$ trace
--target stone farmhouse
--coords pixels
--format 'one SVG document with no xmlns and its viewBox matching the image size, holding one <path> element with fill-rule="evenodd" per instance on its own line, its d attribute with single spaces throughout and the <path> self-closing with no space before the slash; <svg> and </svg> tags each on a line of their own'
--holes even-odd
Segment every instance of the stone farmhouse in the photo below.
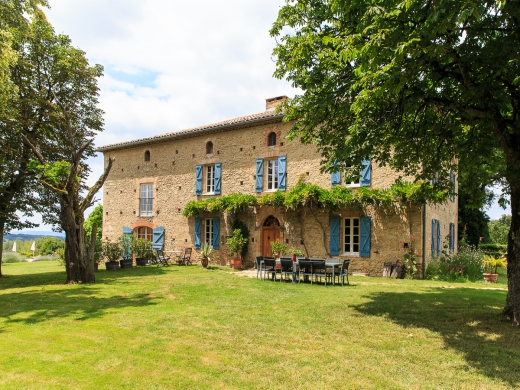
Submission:
<svg viewBox="0 0 520 390">
<path fill-rule="evenodd" d="M 123 232 L 154 241 L 154 247 L 168 250 L 181 250 L 187 247 L 199 248 L 202 243 L 210 243 L 214 249 L 213 263 L 225 264 L 230 260 L 225 238 L 232 234 L 231 223 L 235 218 L 246 224 L 250 233 L 247 257 L 243 259 L 246 266 L 253 266 L 255 256 L 271 255 L 270 241 L 275 240 L 304 251 L 310 257 L 335 257 L 351 259 L 351 270 L 376 275 L 382 275 L 384 263 L 401 260 L 412 244 L 417 253 L 418 264 L 426 264 L 430 258 L 440 255 L 445 239 L 454 250 L 457 233 L 457 195 L 440 205 L 408 203 L 389 207 L 368 203 L 361 206 L 347 207 L 334 211 L 308 206 L 293 211 L 269 205 L 247 207 L 234 213 L 216 212 L 204 212 L 196 216 L 185 217 L 181 214 L 189 201 L 213 198 L 237 193 L 261 196 L 276 191 L 289 191 L 300 182 L 312 183 L 326 189 L 336 186 L 345 186 L 356 192 L 361 188 L 387 188 L 393 184 L 398 174 L 387 167 L 383 167 L 366 160 L 359 181 L 345 182 L 342 174 L 320 174 L 320 156 L 313 145 L 304 145 L 298 140 L 288 140 L 286 136 L 292 124 L 282 122 L 283 115 L 274 109 L 285 97 L 266 99 L 266 111 L 217 123 L 101 147 L 107 164 L 108 158 L 115 157 L 114 165 L 104 185 L 104 202 L 103 239 L 116 240 Z"/>
</svg>

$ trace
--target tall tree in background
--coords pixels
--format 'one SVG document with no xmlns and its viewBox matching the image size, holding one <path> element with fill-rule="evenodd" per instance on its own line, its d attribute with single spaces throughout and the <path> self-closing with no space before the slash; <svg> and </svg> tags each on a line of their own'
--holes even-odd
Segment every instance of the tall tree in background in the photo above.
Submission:
<svg viewBox="0 0 520 390">
<path fill-rule="evenodd" d="M 475 199 L 483 199 L 482 187 L 498 180 L 506 181 L 511 203 L 512 220 L 508 243 L 508 293 L 503 314 L 520 326 L 520 16 L 519 1 L 476 0 L 455 2 L 450 0 L 389 0 L 384 2 L 360 0 L 287 0 L 271 30 L 271 35 L 277 37 L 279 43 L 274 50 L 277 61 L 276 77 L 287 79 L 304 92 L 284 105 L 286 120 L 295 120 L 290 136 L 300 138 L 304 142 L 317 144 L 325 160 L 324 170 L 330 170 L 335 161 L 361 168 L 361 161 L 369 155 L 374 162 L 391 167 L 426 183 L 438 174 L 438 188 L 448 192 L 450 171 L 464 170 L 473 184 L 464 187 L 472 190 L 468 195 Z"/>
<path fill-rule="evenodd" d="M 491 220 L 489 223 L 489 231 L 491 242 L 501 244 L 507 244 L 508 236 L 511 224 L 511 216 L 503 214 L 499 219 L 495 220 Z"/>
<path fill-rule="evenodd" d="M 29 221 L 21 220 L 17 212 L 30 217 L 34 211 L 38 211 L 41 203 L 35 194 L 38 188 L 35 175 L 26 168 L 32 153 L 24 145 L 19 131 L 23 128 L 28 132 L 28 136 L 38 133 L 42 122 L 43 111 L 33 104 L 32 108 L 32 119 L 20 111 L 20 82 L 30 82 L 30 80 L 22 80 L 13 76 L 12 72 L 18 65 L 20 58 L 21 42 L 27 40 L 30 34 L 30 22 L 34 17 L 45 18 L 39 6 L 48 4 L 45 0 L 10 0 L 0 2 L 0 239 L 3 239 L 4 232 L 8 232 L 12 229 L 18 229 L 34 226 Z M 41 80 L 40 89 L 45 86 L 45 80 Z M 2 248 L 0 248 L 0 259 L 2 255 Z M 42 119 L 34 121 L 34 117 Z M 26 109 L 25 114 L 31 112 Z M 0 263 L 0 277 L 2 276 Z"/>
<path fill-rule="evenodd" d="M 84 52 L 73 47 L 68 36 L 54 34 L 52 26 L 42 20 L 36 20 L 31 26 L 34 32 L 31 41 L 26 44 L 29 63 L 50 63 L 48 76 L 52 81 L 52 85 L 59 85 L 59 89 L 52 91 L 53 99 L 50 103 L 49 118 L 44 135 L 35 141 L 23 132 L 24 144 L 29 147 L 36 158 L 28 167 L 39 172 L 38 176 L 46 191 L 42 192 L 42 198 L 49 199 L 50 213 L 44 213 L 44 220 L 58 224 L 65 233 L 65 259 L 68 283 L 87 282 L 95 282 L 93 257 L 94 253 L 96 231 L 93 232 L 90 244 L 85 242 L 84 211 L 93 204 L 95 194 L 102 186 L 112 165 L 111 159 L 103 174 L 91 188 L 85 187 L 85 180 L 90 172 L 85 160 L 95 154 L 93 142 L 96 134 L 102 130 L 103 124 L 102 111 L 98 106 L 98 92 L 97 79 L 102 76 L 102 67 L 98 65 L 90 66 Z M 57 208 L 58 222 L 54 212 Z"/>
</svg>

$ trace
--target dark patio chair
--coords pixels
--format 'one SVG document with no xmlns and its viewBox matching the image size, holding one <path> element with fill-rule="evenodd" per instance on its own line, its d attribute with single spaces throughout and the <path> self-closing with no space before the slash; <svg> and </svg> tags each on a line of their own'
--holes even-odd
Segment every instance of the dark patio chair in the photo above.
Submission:
<svg viewBox="0 0 520 390">
<path fill-rule="evenodd" d="M 185 248 L 184 253 L 179 255 L 176 259 L 177 264 L 180 265 L 187 265 L 191 264 L 191 259 L 192 249 L 191 247 L 189 248 Z"/>
<path fill-rule="evenodd" d="M 159 249 L 156 250 L 157 256 L 157 262 L 156 264 L 158 268 L 161 265 L 166 267 L 170 265 L 167 261 L 171 259 L 167 256 L 165 256 L 163 251 Z"/>
<path fill-rule="evenodd" d="M 312 266 L 311 285 L 312 283 L 312 277 L 317 278 L 319 277 L 321 281 L 322 276 L 325 280 L 325 284 L 326 286 L 327 276 L 326 269 L 325 260 L 312 260 L 311 262 Z"/>
<path fill-rule="evenodd" d="M 312 261 L 304 259 L 299 261 L 299 271 L 298 275 L 299 283 L 301 280 L 301 276 L 303 275 L 304 282 L 305 281 L 312 276 Z M 311 285 L 312 283 L 312 277 L 311 279 Z"/>
<path fill-rule="evenodd" d="M 344 284 L 344 280 L 345 276 L 347 279 L 347 283 L 349 286 L 348 274 L 348 270 L 351 260 L 344 260 L 339 269 L 339 273 L 335 274 L 335 277 L 338 277 L 338 283 L 341 277 L 342 285 L 343 286 Z"/>
<path fill-rule="evenodd" d="M 271 274 L 274 282 L 275 280 L 276 282 L 276 260 L 273 258 L 264 258 L 263 269 L 264 277 L 264 279 L 266 274 Z"/>
<path fill-rule="evenodd" d="M 255 264 L 257 269 L 257 279 L 259 278 L 259 274 L 261 277 L 261 271 L 263 256 L 258 256 L 257 255 Z"/>
<path fill-rule="evenodd" d="M 285 274 L 285 276 L 289 275 L 291 276 L 291 280 L 292 282 L 293 268 L 293 264 L 292 259 L 282 258 L 280 260 L 281 265 L 280 276 L 280 282 L 282 282 L 282 279 Z"/>
<path fill-rule="evenodd" d="M 325 260 L 326 264 L 326 270 L 327 278 L 332 282 L 330 283 L 334 284 L 334 280 L 332 278 L 334 274 L 334 278 L 337 271 L 338 272 L 341 263 L 339 258 L 328 258 Z M 334 265 L 329 265 L 332 264 Z"/>
</svg>

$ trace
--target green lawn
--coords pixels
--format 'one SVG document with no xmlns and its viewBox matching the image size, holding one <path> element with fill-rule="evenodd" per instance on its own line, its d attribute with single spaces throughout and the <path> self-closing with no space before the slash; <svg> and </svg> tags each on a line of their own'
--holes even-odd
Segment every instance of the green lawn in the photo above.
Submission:
<svg viewBox="0 0 520 390">
<path fill-rule="evenodd" d="M 351 286 L 296 285 L 245 278 L 227 268 L 204 270 L 198 266 L 134 269 L 108 273 L 102 269 L 97 275 L 98 283 L 91 285 L 64 285 L 64 270 L 56 262 L 3 264 L 4 277 L 0 281 L 0 388 L 5 389 L 285 389 L 299 388 L 306 389 L 504 389 L 520 387 L 520 330 L 501 319 L 500 314 L 506 295 L 505 284 L 489 285 L 482 283 L 451 284 L 443 282 L 397 280 L 359 277 L 351 279 Z"/>
</svg>

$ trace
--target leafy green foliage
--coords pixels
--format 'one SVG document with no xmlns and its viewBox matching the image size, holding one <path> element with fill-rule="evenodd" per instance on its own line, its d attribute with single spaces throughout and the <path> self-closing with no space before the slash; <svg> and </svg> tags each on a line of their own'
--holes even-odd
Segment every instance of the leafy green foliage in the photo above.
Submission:
<svg viewBox="0 0 520 390">
<path fill-rule="evenodd" d="M 95 224 L 97 226 L 96 235 L 96 239 L 94 253 L 94 261 L 98 263 L 101 259 L 102 247 L 102 233 L 103 211 L 103 206 L 100 204 L 93 209 L 87 218 L 84 223 L 85 239 L 86 245 L 90 245 L 92 229 Z"/>
<path fill-rule="evenodd" d="M 139 258 L 146 258 L 147 254 L 151 252 L 152 252 L 152 242 L 148 240 L 140 238 L 136 239 L 134 239 L 131 243 L 131 247 L 132 251 L 138 259 Z"/>
<path fill-rule="evenodd" d="M 271 248 L 273 255 L 277 256 L 281 256 L 285 255 L 288 247 L 279 241 L 271 241 L 270 246 L 271 244 Z"/>
<path fill-rule="evenodd" d="M 37 245 L 38 251 L 40 255 L 45 255 L 54 254 L 58 248 L 65 248 L 65 244 L 64 240 L 56 237 L 45 237 L 40 240 Z"/>
<path fill-rule="evenodd" d="M 481 242 L 490 242 L 488 226 L 489 217 L 487 215 L 482 209 L 477 209 L 469 204 L 469 197 L 464 191 L 459 191 L 458 206 L 458 232 L 459 240 L 463 239 L 463 234 L 465 235 L 465 239 L 470 245 L 479 246 Z"/>
<path fill-rule="evenodd" d="M 232 236 L 227 238 L 226 241 L 227 246 L 228 244 L 230 255 L 232 256 L 235 254 L 241 255 L 244 246 L 246 246 L 248 242 L 248 239 L 242 234 L 242 230 L 238 228 L 233 231 L 233 235 Z"/>
<path fill-rule="evenodd" d="M 509 231 L 511 226 L 511 215 L 503 215 L 497 220 L 493 220 L 489 221 L 488 225 L 489 229 L 489 234 L 491 242 L 499 244 L 507 244 L 508 236 Z"/>
<path fill-rule="evenodd" d="M 250 237 L 250 233 L 248 228 L 246 224 L 242 221 L 238 220 L 240 219 L 235 218 L 232 222 L 231 224 L 231 228 L 233 232 L 237 229 L 241 230 L 241 234 L 247 241 L 248 242 Z M 242 247 L 241 254 L 241 258 L 243 258 L 247 255 L 248 251 L 248 247 L 247 243 Z"/>
<path fill-rule="evenodd" d="M 102 243 L 102 255 L 105 260 L 105 261 L 112 262 L 118 261 L 122 256 L 122 249 L 121 240 L 113 241 L 108 240 Z"/>
</svg>

